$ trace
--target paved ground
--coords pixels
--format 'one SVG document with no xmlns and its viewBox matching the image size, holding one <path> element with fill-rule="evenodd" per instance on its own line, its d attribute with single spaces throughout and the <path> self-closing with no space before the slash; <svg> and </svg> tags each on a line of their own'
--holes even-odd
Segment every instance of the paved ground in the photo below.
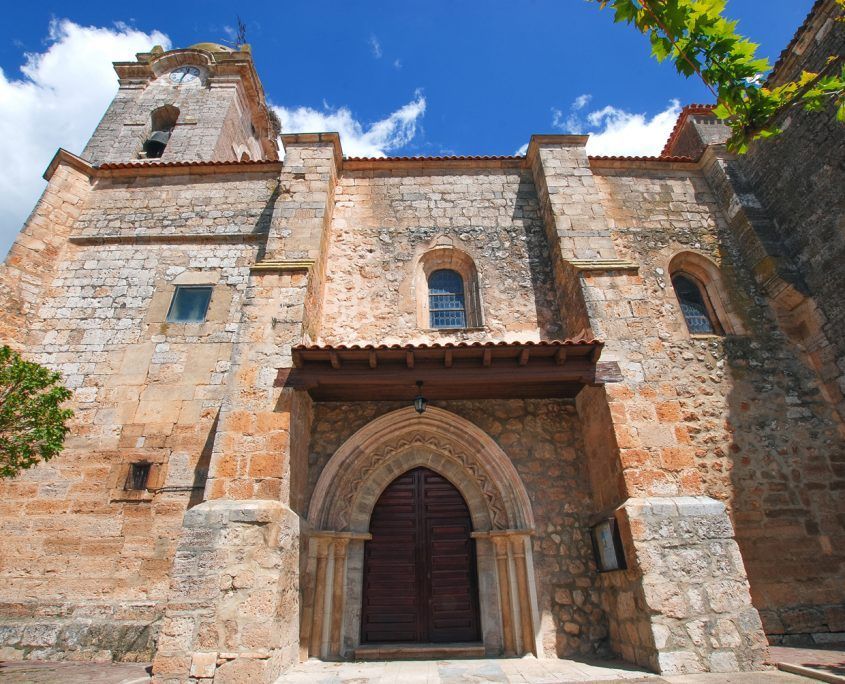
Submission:
<svg viewBox="0 0 845 684">
<path fill-rule="evenodd" d="M 774 646 L 770 647 L 770 660 L 775 663 L 784 663 L 829 675 L 828 682 L 838 677 L 840 681 L 845 682 L 845 643 L 840 643 L 827 646 L 817 646 L 813 648 L 806 648 Z"/>
<path fill-rule="evenodd" d="M 514 684 L 549 684 L 598 682 L 628 684 L 807 684 L 812 681 L 802 677 L 777 671 L 757 673 L 692 675 L 677 677 L 660 677 L 622 663 L 588 663 L 570 660 L 540 660 L 529 657 L 517 659 L 493 659 L 434 661 L 403 661 L 350 663 L 329 663 L 312 660 L 300 665 L 279 678 L 276 684 L 479 684 L 487 683 Z"/>
<path fill-rule="evenodd" d="M 598 682 L 624 684 L 811 684 L 812 680 L 782 672 L 691 675 L 672 677 L 660 677 L 621 663 L 590 663 L 568 660 L 537 660 L 531 657 L 518 659 L 492 659 L 441 661 L 407 661 L 348 663 L 325 663 L 313 660 L 302 664 L 279 679 L 278 684 L 546 684 Z M 149 680 L 146 664 L 122 663 L 27 662 L 0 662 L 0 683 L 5 684 L 146 684 Z"/>
</svg>

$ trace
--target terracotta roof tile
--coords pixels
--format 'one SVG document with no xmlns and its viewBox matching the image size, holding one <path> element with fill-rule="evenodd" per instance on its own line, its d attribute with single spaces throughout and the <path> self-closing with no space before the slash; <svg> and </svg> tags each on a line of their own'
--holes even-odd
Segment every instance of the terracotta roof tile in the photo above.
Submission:
<svg viewBox="0 0 845 684">
<path fill-rule="evenodd" d="M 281 162 L 277 160 L 222 161 L 205 161 L 201 160 L 183 161 L 174 162 L 144 161 L 121 162 L 102 163 L 94 168 L 104 170 L 158 168 L 200 167 L 215 166 L 253 166 L 271 164 L 280 164 Z"/>
<path fill-rule="evenodd" d="M 661 153 L 661 157 L 665 158 L 669 156 L 669 151 L 674 144 L 687 118 L 693 114 L 698 114 L 711 113 L 716 106 L 712 104 L 691 104 L 685 106 L 680 113 L 673 129 Z"/>
<path fill-rule="evenodd" d="M 604 341 L 579 334 L 579 336 L 562 340 L 553 340 L 534 342 L 530 341 L 524 342 L 478 342 L 402 344 L 380 345 L 367 344 L 363 345 L 356 344 L 350 345 L 298 345 L 293 347 L 293 351 L 390 351 L 412 350 L 416 351 L 445 349 L 484 348 L 509 347 L 523 346 L 528 347 L 555 347 L 585 345 L 603 345 Z"/>
</svg>

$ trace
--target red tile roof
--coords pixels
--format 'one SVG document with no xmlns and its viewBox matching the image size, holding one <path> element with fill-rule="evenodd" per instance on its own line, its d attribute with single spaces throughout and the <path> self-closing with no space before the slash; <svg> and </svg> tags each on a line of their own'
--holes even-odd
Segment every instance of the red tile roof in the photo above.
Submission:
<svg viewBox="0 0 845 684">
<path fill-rule="evenodd" d="M 711 104 L 691 104 L 685 106 L 682 110 L 668 139 L 661 153 L 661 158 L 665 158 L 669 156 L 670 151 L 680 133 L 687 118 L 691 115 L 709 113 L 715 109 L 715 105 Z"/>
<path fill-rule="evenodd" d="M 482 342 L 434 343 L 377 345 L 369 344 L 361 345 L 357 344 L 349 345 L 298 345 L 293 347 L 293 351 L 399 351 L 403 350 L 416 351 L 448 349 L 485 348 L 530 347 L 555 347 L 589 345 L 604 345 L 603 341 L 587 336 L 582 332 L 574 337 L 561 340 L 514 342 Z"/>
<path fill-rule="evenodd" d="M 99 164 L 95 168 L 104 170 L 158 168 L 197 167 L 216 166 L 254 166 L 270 164 L 282 164 L 277 160 L 222 161 L 200 160 L 192 160 L 190 161 L 180 161 L 170 162 L 148 161 L 114 162 Z"/>
</svg>

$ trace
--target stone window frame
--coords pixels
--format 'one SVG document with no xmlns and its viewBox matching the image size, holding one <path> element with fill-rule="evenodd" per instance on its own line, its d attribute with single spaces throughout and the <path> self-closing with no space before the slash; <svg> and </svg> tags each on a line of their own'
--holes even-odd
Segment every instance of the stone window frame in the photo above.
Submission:
<svg viewBox="0 0 845 684">
<path fill-rule="evenodd" d="M 147 502 L 152 501 L 157 492 L 164 485 L 166 470 L 163 454 L 147 454 L 139 455 L 130 453 L 120 462 L 113 465 L 110 471 L 109 480 L 110 502 Z M 149 472 L 145 489 L 138 490 L 127 488 L 132 467 L 136 463 L 144 463 L 150 466 Z"/>
<path fill-rule="evenodd" d="M 483 308 L 479 284 L 478 272 L 475 262 L 469 254 L 450 246 L 437 246 L 422 254 L 418 260 L 415 268 L 414 283 L 418 328 L 431 333 L 449 333 L 461 330 L 484 330 Z M 458 328 L 432 328 L 430 322 L 429 276 L 436 270 L 453 270 L 463 279 L 466 326 Z"/>
<path fill-rule="evenodd" d="M 202 336 L 214 331 L 228 322 L 228 316 L 233 294 L 231 288 L 220 284 L 221 274 L 219 270 L 185 270 L 170 281 L 157 280 L 154 293 L 147 311 L 145 322 L 154 328 L 155 333 L 166 334 L 171 329 L 181 335 Z M 167 321 L 167 317 L 177 286 L 203 286 L 212 288 L 211 296 L 205 318 L 202 322 L 175 322 Z"/>
<path fill-rule="evenodd" d="M 682 324 L 681 328 L 690 339 L 721 337 L 728 335 L 740 335 L 745 333 L 741 320 L 732 307 L 718 265 L 705 255 L 691 251 L 681 251 L 672 256 L 667 269 L 672 295 L 677 306 L 677 311 Z M 684 276 L 699 287 L 709 317 L 715 333 L 694 333 L 690 332 L 672 281 L 676 276 Z"/>
</svg>

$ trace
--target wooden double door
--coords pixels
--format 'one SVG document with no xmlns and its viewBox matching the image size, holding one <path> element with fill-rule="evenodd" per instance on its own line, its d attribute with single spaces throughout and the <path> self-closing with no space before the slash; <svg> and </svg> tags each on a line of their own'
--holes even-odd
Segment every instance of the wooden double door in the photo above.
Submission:
<svg viewBox="0 0 845 684">
<path fill-rule="evenodd" d="M 362 606 L 362 628 L 361 639 L 363 643 L 420 643 L 475 642 L 480 640 L 476 563 L 469 510 L 461 494 L 448 480 L 427 468 L 416 468 L 397 478 L 382 494 L 374 508 L 370 524 L 371 539 L 365 543 Z"/>
</svg>

